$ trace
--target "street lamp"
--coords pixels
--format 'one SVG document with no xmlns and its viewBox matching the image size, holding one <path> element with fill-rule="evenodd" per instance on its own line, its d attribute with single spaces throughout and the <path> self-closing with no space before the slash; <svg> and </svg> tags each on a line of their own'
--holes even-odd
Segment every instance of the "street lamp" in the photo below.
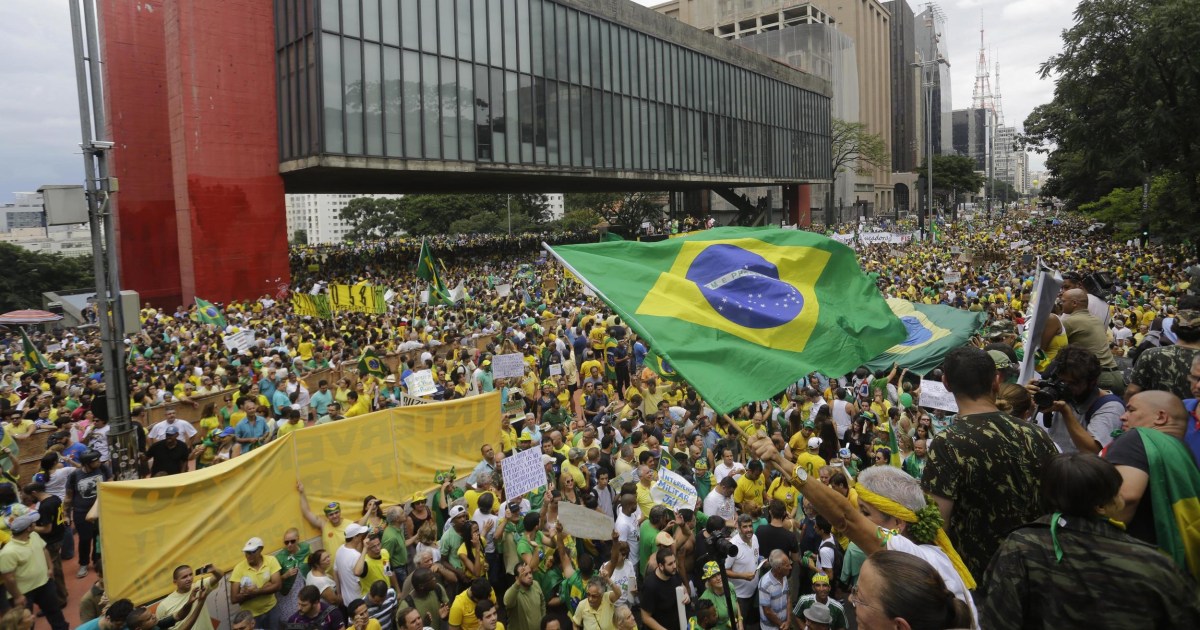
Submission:
<svg viewBox="0 0 1200 630">
<path fill-rule="evenodd" d="M 926 115 L 927 191 L 926 208 L 918 212 L 920 236 L 921 242 L 925 240 L 925 215 L 928 211 L 931 221 L 933 216 L 932 208 L 933 198 L 933 146 L 932 142 L 933 108 L 933 93 L 935 72 L 940 64 L 951 65 L 943 56 L 937 55 L 936 59 L 926 60 L 922 52 L 917 50 L 919 62 L 915 62 L 911 65 L 922 70 L 922 86 L 925 90 L 926 102 Z M 936 43 L 937 39 L 931 24 L 930 31 L 930 43 L 931 53 L 936 54 Z"/>
</svg>

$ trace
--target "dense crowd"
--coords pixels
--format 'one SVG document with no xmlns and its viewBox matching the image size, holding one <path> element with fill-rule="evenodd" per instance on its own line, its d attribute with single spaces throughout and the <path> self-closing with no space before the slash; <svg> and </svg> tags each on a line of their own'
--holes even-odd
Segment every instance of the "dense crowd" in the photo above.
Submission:
<svg viewBox="0 0 1200 630">
<path fill-rule="evenodd" d="M 298 248 L 292 252 L 293 291 L 319 283 L 378 283 L 395 292 L 387 313 L 300 317 L 280 295 L 223 305 L 227 330 L 201 323 L 192 307 L 141 310 L 142 330 L 129 338 L 128 377 L 145 475 L 169 475 L 226 461 L 287 433 L 401 404 L 407 375 L 428 369 L 444 401 L 499 390 L 505 409 L 499 443 L 480 445 L 480 460 L 470 473 L 394 506 L 366 496 L 360 505 L 312 506 L 298 485 L 294 528 L 277 541 L 247 531 L 243 562 L 234 567 L 178 567 L 172 576 L 176 590 L 151 613 L 126 600 L 106 601 L 101 579 L 77 605 L 87 628 L 212 628 L 203 600 L 227 576 L 236 628 L 405 630 L 584 629 L 974 628 L 1149 627 L 1200 627 L 1200 523 L 1188 506 L 1200 504 L 1200 297 L 1190 294 L 1196 259 L 1184 250 L 1119 242 L 1079 220 L 1013 213 L 994 221 L 975 218 L 942 228 L 933 242 L 863 245 L 858 259 L 886 296 L 988 313 L 985 327 L 928 375 L 903 369 L 803 375 L 775 397 L 717 415 L 694 389 L 651 365 L 647 343 L 540 250 L 541 237 L 447 237 L 432 240 L 447 286 L 462 286 L 467 297 L 450 307 L 420 304 L 419 240 Z M 61 561 L 78 557 L 77 579 L 103 570 L 92 509 L 98 480 L 110 479 L 107 415 L 95 333 L 77 329 L 32 333 L 53 367 L 23 372 L 20 336 L 5 337 L 0 465 L 14 481 L 0 486 L 6 516 L 0 570 L 16 610 L 0 619 L 0 629 L 29 627 L 21 605 L 34 602 L 58 630 L 67 596 Z M 540 450 L 548 484 L 529 495 L 507 496 L 501 473 L 506 458 L 528 449 Z M 405 357 L 393 373 L 326 382 L 309 392 L 301 377 L 328 366 L 352 366 L 367 352 Z M 558 521 L 563 501 L 605 514 L 614 524 L 610 539 L 576 539 Z M 1063 289 L 1053 313 L 1042 322 L 1029 321 L 1038 261 L 1063 273 Z M 16 481 L 17 441 L 40 430 L 49 447 L 32 482 Z M 672 511 L 652 489 L 666 470 L 696 488 L 695 504 Z M 1041 324 L 1035 380 L 1016 383 L 1025 350 L 1021 330 Z M 523 377 L 496 379 L 490 359 L 515 352 L 526 358 Z M 958 411 L 922 405 L 922 382 L 943 383 Z M 222 334 L 255 330 L 257 345 L 239 354 L 224 347 Z M 174 410 L 219 392 L 195 424 L 176 419 Z M 145 410 L 164 406 L 165 420 L 143 427 Z M 576 234 L 560 242 L 595 240 L 595 234 Z"/>
</svg>

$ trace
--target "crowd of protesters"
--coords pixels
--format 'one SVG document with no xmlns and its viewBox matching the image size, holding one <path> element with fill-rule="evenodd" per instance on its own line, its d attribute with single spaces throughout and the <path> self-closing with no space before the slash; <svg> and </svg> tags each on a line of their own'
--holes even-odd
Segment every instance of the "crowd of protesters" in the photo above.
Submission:
<svg viewBox="0 0 1200 630">
<path fill-rule="evenodd" d="M 543 237 L 446 237 L 432 240 L 448 286 L 462 285 L 467 296 L 450 307 L 419 304 L 424 283 L 412 274 L 421 241 L 297 248 L 292 254 L 294 291 L 319 282 L 383 284 L 396 294 L 386 314 L 339 314 L 331 320 L 297 316 L 282 295 L 223 305 L 227 330 L 200 323 L 191 307 L 142 309 L 142 331 L 130 336 L 127 372 L 145 474 L 170 475 L 228 460 L 289 432 L 400 404 L 410 372 L 429 370 L 441 401 L 500 390 L 505 407 L 499 442 L 480 445 L 480 460 L 470 473 L 394 506 L 366 496 L 360 505 L 311 505 L 301 485 L 296 488 L 295 528 L 276 541 L 245 531 L 244 561 L 233 567 L 178 567 L 172 576 L 177 590 L 153 613 L 104 597 L 101 578 L 80 603 L 80 620 L 101 628 L 204 628 L 203 599 L 227 576 L 237 628 L 492 630 L 750 628 L 1061 628 L 1102 621 L 1105 627 L 1200 627 L 1196 522 L 1171 511 L 1179 492 L 1200 492 L 1200 298 L 1189 294 L 1195 259 L 1184 250 L 1119 242 L 1084 221 L 1013 214 L 995 221 L 974 220 L 941 230 L 935 242 L 864 245 L 858 257 L 885 295 L 988 313 L 986 323 L 969 345 L 950 351 L 940 368 L 922 376 L 903 369 L 803 375 L 775 397 L 717 415 L 689 385 L 651 370 L 646 341 L 539 251 Z M 0 487 L 7 525 L 0 566 L 13 608 L 0 622 L 27 629 L 24 607 L 33 603 L 58 630 L 67 597 L 62 562 L 77 557 L 77 580 L 103 569 L 92 509 L 98 482 L 111 476 L 103 382 L 95 334 L 75 329 L 30 334 L 52 363 L 51 369 L 22 371 L 20 337 L 7 337 L 0 399 L 4 420 L 0 464 L 14 482 Z M 1064 273 L 1064 290 L 1039 342 L 1038 379 L 1017 384 L 1038 260 Z M 300 377 L 332 365 L 352 365 L 368 349 L 381 356 L 410 352 L 393 373 L 306 386 Z M 540 451 L 548 484 L 530 495 L 507 497 L 501 477 L 505 458 L 530 448 Z M 558 521 L 562 501 L 601 512 L 614 522 L 610 539 L 576 539 Z M 28 484 L 17 481 L 18 441 L 36 433 L 49 441 L 37 475 Z M 696 504 L 670 510 L 653 490 L 665 470 L 696 488 Z M 490 358 L 517 351 L 526 357 L 523 377 L 494 379 Z M 957 412 L 922 404 L 922 380 L 941 382 L 955 400 Z M 196 424 L 176 419 L 172 410 L 218 392 Z M 221 334 L 249 329 L 258 344 L 241 354 L 226 349 Z M 149 426 L 139 423 L 146 410 L 162 406 L 166 419 Z M 593 241 L 595 234 L 576 234 L 561 242 Z"/>
</svg>

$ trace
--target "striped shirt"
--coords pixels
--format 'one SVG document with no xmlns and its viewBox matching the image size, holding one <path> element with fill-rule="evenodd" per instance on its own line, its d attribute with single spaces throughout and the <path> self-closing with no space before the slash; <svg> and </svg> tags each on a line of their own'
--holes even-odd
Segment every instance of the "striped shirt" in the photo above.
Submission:
<svg viewBox="0 0 1200 630">
<path fill-rule="evenodd" d="M 369 595 L 366 599 L 368 606 L 368 614 L 379 622 L 382 630 L 392 630 L 394 623 L 394 619 L 398 601 L 397 595 L 394 589 L 389 588 L 385 597 L 382 602 L 378 605 L 373 604 Z"/>
</svg>

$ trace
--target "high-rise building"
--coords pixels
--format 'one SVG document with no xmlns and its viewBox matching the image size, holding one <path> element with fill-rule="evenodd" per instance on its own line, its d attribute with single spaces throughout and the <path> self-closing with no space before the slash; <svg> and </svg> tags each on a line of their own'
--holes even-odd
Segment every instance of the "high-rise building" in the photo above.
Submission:
<svg viewBox="0 0 1200 630">
<path fill-rule="evenodd" d="M 969 156 L 975 161 L 974 170 L 987 173 L 987 146 L 988 120 L 991 114 L 989 110 L 974 108 L 952 110 L 952 149 L 954 154 Z"/>
<path fill-rule="evenodd" d="M 378 194 L 374 195 L 352 194 L 287 194 L 286 199 L 286 213 L 287 235 L 289 240 L 293 239 L 297 231 L 304 230 L 309 244 L 324 244 L 341 242 L 352 227 L 340 218 L 340 212 L 352 199 L 362 197 L 377 199 L 399 199 L 402 195 Z"/>
<path fill-rule="evenodd" d="M 565 212 L 564 203 L 564 195 L 560 193 L 555 194 L 548 194 L 544 195 L 547 205 L 547 215 L 549 220 L 557 220 L 562 218 Z"/>
<path fill-rule="evenodd" d="M 42 194 L 34 192 L 15 192 L 14 197 L 14 202 L 0 205 L 0 232 L 9 232 L 13 230 L 31 228 L 42 228 L 45 224 L 45 215 Z"/>
<path fill-rule="evenodd" d="M 916 31 L 914 13 L 905 0 L 893 0 L 882 4 L 891 15 L 889 26 L 889 45 L 891 96 L 891 150 L 893 172 L 913 172 L 921 162 L 918 152 L 921 145 L 917 135 L 919 127 L 918 120 L 921 113 L 921 85 L 917 70 L 911 65 L 917 60 L 916 49 Z"/>
<path fill-rule="evenodd" d="M 863 123 L 868 131 L 882 137 L 888 156 L 892 155 L 892 103 L 890 77 L 891 73 L 889 37 L 891 15 L 878 0 L 813 0 L 797 2 L 790 0 L 673 0 L 653 7 L 657 11 L 719 37 L 735 41 L 805 25 L 830 25 L 848 38 L 853 45 L 858 111 L 843 120 Z M 842 200 L 848 205 L 865 206 L 868 211 L 889 212 L 895 203 L 891 179 L 892 165 L 883 168 L 876 168 L 870 177 L 856 177 L 851 197 Z M 804 71 L 804 66 L 793 63 L 809 45 L 803 38 L 794 40 L 801 49 L 771 53 L 756 45 L 748 46 Z M 819 28 L 806 31 L 823 44 L 828 36 Z M 835 111 L 832 117 L 841 118 Z"/>
<path fill-rule="evenodd" d="M 932 139 L 934 153 L 947 155 L 955 153 L 952 140 L 952 107 L 950 67 L 948 63 L 937 65 L 929 70 L 926 75 L 932 85 L 933 120 Z M 944 15 L 936 5 L 931 3 L 919 14 L 914 17 L 915 48 L 919 55 L 919 60 L 933 61 L 939 58 L 949 61 L 950 57 L 944 33 L 945 25 Z M 926 141 L 923 133 L 918 139 L 923 148 Z M 923 82 L 918 84 L 924 98 L 925 88 Z M 925 155 L 927 151 L 922 150 L 920 155 Z M 923 126 L 925 119 L 922 115 L 921 120 Z M 922 158 L 918 163 L 924 163 Z"/>
</svg>

